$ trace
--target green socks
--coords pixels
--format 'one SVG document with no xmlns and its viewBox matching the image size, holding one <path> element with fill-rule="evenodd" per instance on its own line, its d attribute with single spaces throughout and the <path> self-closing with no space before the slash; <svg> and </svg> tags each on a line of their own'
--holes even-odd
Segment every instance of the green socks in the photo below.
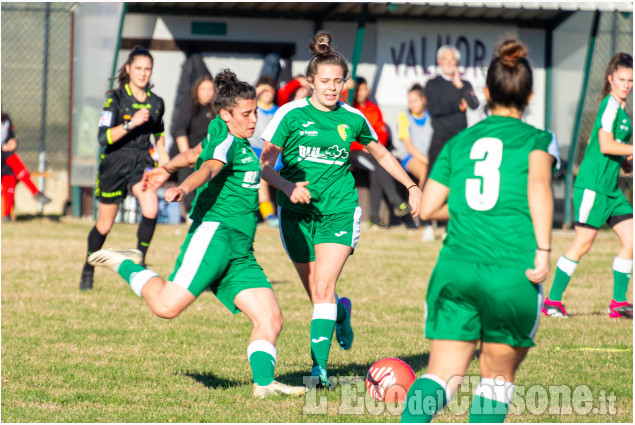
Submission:
<svg viewBox="0 0 635 425">
<path fill-rule="evenodd" d="M 313 317 L 311 323 L 310 333 L 311 343 L 311 355 L 313 362 L 313 366 L 320 366 L 325 369 L 327 362 L 332 339 L 335 328 L 336 320 L 338 316 L 338 304 L 321 303 L 319 304 L 314 304 L 314 308 Z"/>
<path fill-rule="evenodd" d="M 430 422 L 434 415 L 446 405 L 449 399 L 445 389 L 446 385 L 439 377 L 429 374 L 425 374 L 413 383 L 408 392 L 404 409 L 401 418 L 401 423 L 425 423 Z"/>
<path fill-rule="evenodd" d="M 124 260 L 119 267 L 118 273 L 122 278 L 128 282 L 131 288 L 138 296 L 142 296 L 141 293 L 142 289 L 149 280 L 158 275 L 150 270 L 146 269 L 140 265 L 135 264 L 132 260 Z"/>
<path fill-rule="evenodd" d="M 548 298 L 552 301 L 560 302 L 562 299 L 562 295 L 565 290 L 578 263 L 569 259 L 562 255 L 558 261 L 554 279 Z"/>
<path fill-rule="evenodd" d="M 253 382 L 261 386 L 268 386 L 274 379 L 274 372 L 276 361 L 277 351 L 273 344 L 265 340 L 255 340 L 249 344 L 247 350 L 248 358 L 252 371 Z"/>
<path fill-rule="evenodd" d="M 613 289 L 613 299 L 617 302 L 623 302 L 627 301 L 626 294 L 633 265 L 633 259 L 624 259 L 615 257 L 613 263 L 614 288 Z"/>
<path fill-rule="evenodd" d="M 482 378 L 475 392 L 470 411 L 469 423 L 500 423 L 504 422 L 513 393 L 515 384 L 502 381 L 498 384 L 493 378 Z"/>
</svg>

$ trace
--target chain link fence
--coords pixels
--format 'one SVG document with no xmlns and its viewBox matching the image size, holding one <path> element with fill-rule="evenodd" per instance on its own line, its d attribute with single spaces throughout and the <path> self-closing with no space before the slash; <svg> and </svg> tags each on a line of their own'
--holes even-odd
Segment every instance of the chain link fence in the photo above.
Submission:
<svg viewBox="0 0 635 425">
<path fill-rule="evenodd" d="M 1 6 L 1 35 L 2 39 L 1 52 L 1 90 L 2 110 L 9 114 L 14 125 L 19 145 L 18 152 L 29 169 L 33 171 L 38 170 L 40 152 L 43 146 L 46 153 L 46 170 L 67 170 L 69 166 L 68 152 L 69 140 L 69 126 L 71 27 L 71 8 L 74 3 L 9 3 L 3 2 Z M 45 126 L 42 133 L 43 109 Z"/>
<path fill-rule="evenodd" d="M 625 14 L 617 13 L 602 13 L 600 17 L 598 31 L 595 41 L 595 45 L 589 73 L 589 80 L 586 92 L 583 95 L 585 99 L 578 140 L 574 158 L 573 173 L 576 176 L 585 152 L 602 98 L 601 94 L 604 83 L 604 73 L 611 58 L 619 52 L 633 53 L 633 14 Z M 631 203 L 633 202 L 633 179 L 622 172 L 619 181 L 619 185 Z M 627 102 L 626 111 L 631 120 L 633 116 L 632 92 Z"/>
</svg>

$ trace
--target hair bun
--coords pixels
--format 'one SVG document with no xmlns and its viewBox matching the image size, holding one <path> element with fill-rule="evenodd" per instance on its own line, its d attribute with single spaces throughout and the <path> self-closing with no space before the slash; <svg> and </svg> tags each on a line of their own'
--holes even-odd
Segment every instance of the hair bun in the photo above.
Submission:
<svg viewBox="0 0 635 425">
<path fill-rule="evenodd" d="M 333 52 L 330 46 L 332 39 L 328 33 L 322 32 L 316 35 L 309 43 L 309 48 L 311 52 L 314 56 L 323 55 Z"/>
<path fill-rule="evenodd" d="M 528 54 L 528 49 L 524 44 L 514 39 L 506 39 L 499 43 L 495 49 L 494 56 L 499 59 L 502 64 L 508 67 L 515 67 L 520 60 L 526 58 Z"/>
<path fill-rule="evenodd" d="M 239 81 L 235 73 L 228 69 L 224 69 L 216 75 L 214 79 L 214 83 L 217 89 L 221 88 L 228 83 L 235 82 Z"/>
</svg>

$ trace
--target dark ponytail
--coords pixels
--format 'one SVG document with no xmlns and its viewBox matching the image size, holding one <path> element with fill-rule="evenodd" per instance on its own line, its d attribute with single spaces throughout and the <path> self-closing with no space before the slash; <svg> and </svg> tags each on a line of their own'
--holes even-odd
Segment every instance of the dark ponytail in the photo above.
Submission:
<svg viewBox="0 0 635 425">
<path fill-rule="evenodd" d="M 238 102 L 241 99 L 249 100 L 256 99 L 256 92 L 254 87 L 247 83 L 238 79 L 235 73 L 228 69 L 224 69 L 215 76 L 214 81 L 216 88 L 216 94 L 214 104 L 216 111 L 220 112 L 221 109 L 225 109 L 231 113 Z"/>
<path fill-rule="evenodd" d="M 610 93 L 611 89 L 610 83 L 608 81 L 608 76 L 613 74 L 620 67 L 628 68 L 633 69 L 633 60 L 632 56 L 624 52 L 620 52 L 613 56 L 606 68 L 604 79 L 604 83 L 602 93 L 602 98 L 604 98 Z"/>
</svg>

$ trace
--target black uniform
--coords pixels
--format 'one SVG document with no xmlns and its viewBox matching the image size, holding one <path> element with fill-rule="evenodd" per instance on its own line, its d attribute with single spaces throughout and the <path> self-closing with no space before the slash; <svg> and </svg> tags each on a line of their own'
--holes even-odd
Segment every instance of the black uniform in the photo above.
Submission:
<svg viewBox="0 0 635 425">
<path fill-rule="evenodd" d="M 2 135 L 2 146 L 4 146 L 11 138 L 15 138 L 14 129 L 9 116 L 3 113 L 3 119 L 1 131 Z M 9 157 L 15 153 L 14 151 L 2 151 L 1 154 L 2 158 L 1 165 L 1 176 L 9 175 L 13 175 L 15 173 L 13 171 L 6 162 Z"/>
<path fill-rule="evenodd" d="M 145 168 L 157 166 L 149 153 L 153 147 L 151 135 L 158 139 L 164 132 L 163 115 L 165 110 L 163 100 L 148 89 L 146 101 L 142 103 L 134 98 L 128 84 L 112 92 L 107 98 L 102 111 L 99 123 L 98 139 L 101 146 L 105 146 L 105 150 L 101 157 L 96 188 L 96 195 L 100 202 L 108 204 L 118 203 L 126 197 L 128 188 L 141 181 Z M 150 109 L 150 119 L 143 124 L 133 129 L 121 139 L 113 143 L 110 134 L 110 128 L 128 122 L 137 111 L 144 108 Z"/>
</svg>

